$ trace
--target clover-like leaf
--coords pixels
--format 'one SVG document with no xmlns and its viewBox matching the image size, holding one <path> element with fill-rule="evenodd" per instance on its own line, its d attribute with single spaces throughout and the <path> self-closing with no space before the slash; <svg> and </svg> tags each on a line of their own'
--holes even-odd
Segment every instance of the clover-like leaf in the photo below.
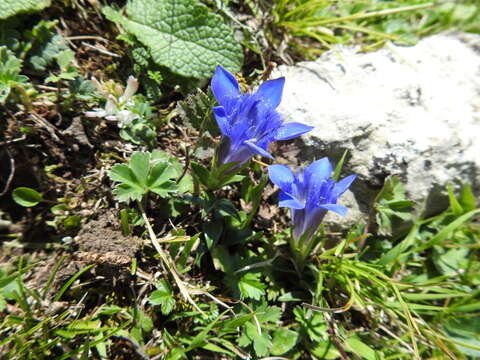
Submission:
<svg viewBox="0 0 480 360">
<path fill-rule="evenodd" d="M 149 298 L 149 303 L 153 305 L 161 305 L 161 310 L 164 315 L 168 315 L 172 311 L 175 304 L 175 300 L 173 296 L 172 291 L 169 285 L 165 280 L 161 280 L 156 284 L 157 290 L 153 291 Z"/>
<path fill-rule="evenodd" d="M 231 28 L 225 24 L 220 16 L 210 12 L 208 8 L 196 0 L 130 0 L 127 4 L 126 10 L 128 17 L 124 17 L 111 8 L 107 7 L 102 10 L 109 20 L 120 23 L 127 31 L 135 35 L 141 43 L 148 47 L 155 62 L 160 65 L 168 67 L 171 71 L 187 77 L 202 78 L 208 78 L 213 72 L 215 67 L 220 64 L 231 71 L 238 71 L 243 60 L 242 48 L 239 43 L 235 41 Z"/>
<path fill-rule="evenodd" d="M 138 183 L 145 187 L 150 170 L 150 153 L 146 152 L 135 152 L 131 157 L 129 164 Z"/>
<path fill-rule="evenodd" d="M 148 152 L 135 152 L 131 157 L 128 165 L 122 164 L 117 164 L 113 166 L 109 173 L 110 179 L 119 183 L 112 192 L 119 201 L 141 200 L 144 195 L 149 191 L 164 197 L 178 189 L 177 184 L 170 180 L 178 177 L 178 170 L 173 166 L 169 160 L 164 160 L 153 156 Z"/>
<path fill-rule="evenodd" d="M 139 200 L 143 197 L 144 193 L 143 189 L 136 186 L 132 186 L 124 183 L 120 184 L 118 184 L 113 191 L 113 193 L 119 202 L 127 202 L 130 200 Z"/>
<path fill-rule="evenodd" d="M 162 163 L 158 163 L 153 166 L 148 177 L 147 184 L 149 188 L 155 188 L 160 186 L 176 176 L 176 171 L 169 163 L 164 162 Z"/>
<path fill-rule="evenodd" d="M 0 0 L 0 19 L 5 19 L 11 16 L 15 15 L 19 13 L 23 13 L 39 11 L 46 7 L 50 5 L 50 0 Z"/>
</svg>

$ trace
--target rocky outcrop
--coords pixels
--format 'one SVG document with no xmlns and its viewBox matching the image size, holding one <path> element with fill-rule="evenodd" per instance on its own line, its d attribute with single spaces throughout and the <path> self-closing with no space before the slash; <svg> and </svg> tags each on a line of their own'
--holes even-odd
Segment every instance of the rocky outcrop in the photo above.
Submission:
<svg viewBox="0 0 480 360">
<path fill-rule="evenodd" d="M 389 44 L 381 50 L 371 53 L 360 53 L 354 48 L 338 47 L 326 53 L 314 62 L 303 62 L 293 66 L 280 66 L 272 77 L 286 76 L 283 99 L 279 110 L 287 121 L 296 121 L 315 126 L 314 130 L 300 139 L 302 161 L 309 161 L 325 156 L 336 162 L 346 149 L 350 154 L 343 174 L 357 173 L 360 177 L 352 187 L 353 196 L 345 200 L 353 209 L 342 223 L 347 224 L 366 213 L 387 175 L 398 175 L 405 184 L 409 198 L 422 205 L 428 215 L 447 207 L 446 184 L 450 182 L 456 185 L 467 182 L 471 184 L 478 195 L 480 188 L 480 70 L 480 36 L 460 33 L 436 35 L 422 40 L 416 46 L 406 47 Z M 335 216 L 334 222 L 341 220 Z"/>
</svg>

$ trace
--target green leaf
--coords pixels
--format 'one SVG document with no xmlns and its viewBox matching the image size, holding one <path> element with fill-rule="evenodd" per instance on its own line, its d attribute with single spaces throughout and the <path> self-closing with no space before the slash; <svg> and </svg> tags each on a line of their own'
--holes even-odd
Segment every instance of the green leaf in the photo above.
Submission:
<svg viewBox="0 0 480 360">
<path fill-rule="evenodd" d="M 465 211 L 466 212 L 473 210 L 477 207 L 477 201 L 475 195 L 474 195 L 470 184 L 466 184 L 462 186 L 462 187 L 460 195 L 459 202 L 462 207 Z"/>
<path fill-rule="evenodd" d="M 136 326 L 140 327 L 142 331 L 147 332 L 148 332 L 152 331 L 154 326 L 153 323 L 152 319 L 143 311 L 140 309 L 136 308 L 131 311 L 133 311 L 136 322 Z"/>
<path fill-rule="evenodd" d="M 17 187 L 12 193 L 12 197 L 15 202 L 20 205 L 26 207 L 32 207 L 36 205 L 44 199 L 41 194 L 34 190 L 26 187 Z"/>
<path fill-rule="evenodd" d="M 179 256 L 176 260 L 176 264 L 177 268 L 181 271 L 185 268 L 188 258 L 191 254 L 192 248 L 197 246 L 199 242 L 200 233 L 198 233 L 193 236 L 190 237 L 190 238 L 185 244 Z"/>
<path fill-rule="evenodd" d="M 193 177 L 189 174 L 185 174 L 178 184 L 178 192 L 181 193 L 193 192 Z"/>
<path fill-rule="evenodd" d="M 448 183 L 447 188 L 447 189 L 449 197 L 450 207 L 453 212 L 454 216 L 458 216 L 464 213 L 464 211 L 462 207 L 459 203 L 454 194 L 452 185 Z"/>
<path fill-rule="evenodd" d="M 159 153 L 154 151 L 151 155 L 149 152 L 135 152 L 131 157 L 128 165 L 122 164 L 117 164 L 113 166 L 109 173 L 110 180 L 121 182 L 116 186 L 113 192 L 119 201 L 139 200 L 149 191 L 164 197 L 170 193 L 178 190 L 177 184 L 169 179 L 177 177 L 180 173 L 181 165 L 170 157 L 165 160 Z"/>
<path fill-rule="evenodd" d="M 298 337 L 298 333 L 288 329 L 284 328 L 279 328 L 273 332 L 273 340 L 271 350 L 271 355 L 280 355 L 284 354 L 290 350 L 294 347 L 297 341 Z"/>
<path fill-rule="evenodd" d="M 255 315 L 254 313 L 250 313 L 230 319 L 224 322 L 221 327 L 222 331 L 236 331 L 236 329 L 242 326 L 247 322 L 252 319 Z"/>
<path fill-rule="evenodd" d="M 215 67 L 220 64 L 231 71 L 238 71 L 243 61 L 243 53 L 240 44 L 235 41 L 231 28 L 224 24 L 222 17 L 210 12 L 208 8 L 195 0 L 130 0 L 127 4 L 126 10 L 128 18 L 122 16 L 110 7 L 106 7 L 102 10 L 109 20 L 120 23 L 127 31 L 135 35 L 141 43 L 148 47 L 155 62 L 159 65 L 168 67 L 171 71 L 187 77 L 202 78 L 208 78 L 213 72 Z"/>
<path fill-rule="evenodd" d="M 129 221 L 128 210 L 127 209 L 124 209 L 120 210 L 120 222 L 122 231 L 122 235 L 125 236 L 125 237 L 130 235 L 130 228 Z"/>
<path fill-rule="evenodd" d="M 7 304 L 5 297 L 0 293 L 0 311 L 3 311 L 5 308 Z"/>
<path fill-rule="evenodd" d="M 16 14 L 23 13 L 39 11 L 50 5 L 50 0 L 2 0 L 0 3 L 0 19 L 5 19 Z"/>
<path fill-rule="evenodd" d="M 240 221 L 240 216 L 235 206 L 230 201 L 223 199 L 216 201 L 215 204 L 215 209 L 219 211 L 222 216 L 230 216 Z"/>
<path fill-rule="evenodd" d="M 68 230 L 74 229 L 78 228 L 81 224 L 81 217 L 77 215 L 71 215 L 67 217 L 63 222 L 64 227 Z"/>
<path fill-rule="evenodd" d="M 218 185 L 218 187 L 222 187 L 229 184 L 242 181 L 245 177 L 246 176 L 240 175 L 230 175 L 232 176 L 228 176 L 221 181 L 221 185 Z"/>
<path fill-rule="evenodd" d="M 391 249 L 380 258 L 378 262 L 381 265 L 386 265 L 397 260 L 400 256 L 402 254 L 410 248 L 415 242 L 419 230 L 419 226 L 415 223 L 414 225 L 406 237 L 399 243 L 393 248 Z"/>
<path fill-rule="evenodd" d="M 74 60 L 75 56 L 75 55 L 73 51 L 69 49 L 68 49 L 61 52 L 57 55 L 57 62 L 59 66 L 62 71 L 66 70 L 69 64 Z"/>
<path fill-rule="evenodd" d="M 262 323 L 266 323 L 267 322 L 271 323 L 275 323 L 279 321 L 281 317 L 282 313 L 282 311 L 280 307 L 276 306 L 269 306 L 265 303 L 262 303 L 259 307 L 255 309 L 256 315 L 257 315 L 257 319 Z"/>
<path fill-rule="evenodd" d="M 253 322 L 247 322 L 245 325 L 245 333 L 250 340 L 253 341 L 253 345 L 255 352 L 257 356 L 264 356 L 268 354 L 269 349 L 271 346 L 271 342 L 268 333 L 264 331 L 259 335 L 257 327 Z"/>
<path fill-rule="evenodd" d="M 443 247 L 435 247 L 433 257 L 432 259 L 434 264 L 438 271 L 444 275 L 453 276 L 458 274 L 463 273 L 468 265 L 468 255 L 471 250 L 467 247 L 461 247 L 449 249 L 448 250 Z"/>
<path fill-rule="evenodd" d="M 193 174 L 198 180 L 201 184 L 208 188 L 210 188 L 210 182 L 211 184 L 210 177 L 210 173 L 208 169 L 199 163 L 193 162 L 191 164 Z"/>
<path fill-rule="evenodd" d="M 16 87 L 20 87 L 26 84 L 28 80 L 28 77 L 19 74 L 22 68 L 22 61 L 15 56 L 13 52 L 9 50 L 6 46 L 0 46 L 0 104 L 4 104 L 6 101 L 10 93 L 12 88 Z"/>
<path fill-rule="evenodd" d="M 331 341 L 327 340 L 322 340 L 324 341 L 319 341 L 311 350 L 312 355 L 313 355 L 320 359 L 325 360 L 335 360 L 340 358 L 340 354 L 336 347 L 335 347 Z"/>
<path fill-rule="evenodd" d="M 467 316 L 459 318 L 453 318 L 444 325 L 447 335 L 455 341 L 463 345 L 457 345 L 459 350 L 466 355 L 471 356 L 475 358 L 480 357 L 480 315 L 474 315 L 472 316 Z"/>
<path fill-rule="evenodd" d="M 143 189 L 137 186 L 134 187 L 130 185 L 122 183 L 123 184 L 118 184 L 112 192 L 115 196 L 118 201 L 123 202 L 127 202 L 131 200 L 141 200 L 144 194 L 144 193 Z"/>
<path fill-rule="evenodd" d="M 65 214 L 69 209 L 69 208 L 66 204 L 62 203 L 63 204 L 58 204 L 51 207 L 50 210 L 54 215 L 65 215 Z"/>
<path fill-rule="evenodd" d="M 464 214 L 453 221 L 446 226 L 442 228 L 439 232 L 426 242 L 418 246 L 415 250 L 415 252 L 420 252 L 433 246 L 439 244 L 447 238 L 452 232 L 456 230 L 474 216 L 480 213 L 480 209 L 476 209 Z"/>
<path fill-rule="evenodd" d="M 151 170 L 147 180 L 147 184 L 149 188 L 153 188 L 158 187 L 165 183 L 170 179 L 174 178 L 177 173 L 174 167 L 169 164 L 170 163 L 164 162 L 155 164 Z"/>
<path fill-rule="evenodd" d="M 348 150 L 345 150 L 333 173 L 332 178 L 333 179 L 336 181 L 338 181 L 339 180 L 341 171 L 347 155 L 348 154 Z"/>
<path fill-rule="evenodd" d="M 156 284 L 157 290 L 153 291 L 149 298 L 150 304 L 155 305 L 161 305 L 161 311 L 164 315 L 168 315 L 172 311 L 175 304 L 175 300 L 172 294 L 171 289 L 169 285 L 165 280 L 161 280 Z"/>
<path fill-rule="evenodd" d="M 222 222 L 210 222 L 202 224 L 202 228 L 204 234 L 207 246 L 208 249 L 212 249 L 218 242 L 223 232 L 223 226 Z"/>
<path fill-rule="evenodd" d="M 68 339 L 71 339 L 78 335 L 85 334 L 93 333 L 97 333 L 101 331 L 101 321 L 99 320 L 91 321 L 93 320 L 75 320 L 65 328 L 56 330 L 55 334 Z"/>
<path fill-rule="evenodd" d="M 378 233 L 382 235 L 391 235 L 395 224 L 394 221 L 396 217 L 404 221 L 408 221 L 412 219 L 412 208 L 415 204 L 415 202 L 405 199 L 405 189 L 399 178 L 395 176 L 390 176 L 385 182 L 383 187 L 375 199 L 374 203 L 374 207 L 376 211 L 376 220 L 379 226 Z"/>
<path fill-rule="evenodd" d="M 375 360 L 377 359 L 376 352 L 370 347 L 362 341 L 361 340 L 357 335 L 356 335 L 349 337 L 346 342 L 347 346 L 349 347 L 352 352 L 364 359 L 369 360 Z"/>
<path fill-rule="evenodd" d="M 54 61 L 61 52 L 68 49 L 66 42 L 62 36 L 56 33 L 55 27 L 57 26 L 58 22 L 57 20 L 49 21 L 42 20 L 31 29 L 32 30 L 26 32 L 25 37 L 28 40 L 32 47 L 28 52 L 29 56 L 26 60 L 27 64 L 35 70 L 40 71 L 45 71 Z"/>
<path fill-rule="evenodd" d="M 109 173 L 109 176 L 112 181 L 115 181 L 127 184 L 133 187 L 136 187 L 141 188 L 141 187 L 135 176 L 133 172 L 130 168 L 129 166 L 122 164 L 115 164 L 111 169 Z"/>
<path fill-rule="evenodd" d="M 256 300 L 260 300 L 265 293 L 266 285 L 261 282 L 259 273 L 247 273 L 241 277 L 238 283 L 238 286 L 240 290 L 242 297 L 247 298 L 251 298 Z"/>
<path fill-rule="evenodd" d="M 147 183 L 147 178 L 150 171 L 150 153 L 146 152 L 135 152 L 131 157 L 129 162 L 129 166 L 131 169 L 137 181 L 141 186 L 145 186 Z"/>
<path fill-rule="evenodd" d="M 188 348 L 187 347 L 187 351 L 189 351 L 195 348 L 202 346 L 206 343 L 208 338 L 208 334 L 219 320 L 221 319 L 223 315 L 225 315 L 228 310 L 225 311 L 225 312 L 221 314 L 210 323 L 198 334 L 192 339 Z"/>
</svg>

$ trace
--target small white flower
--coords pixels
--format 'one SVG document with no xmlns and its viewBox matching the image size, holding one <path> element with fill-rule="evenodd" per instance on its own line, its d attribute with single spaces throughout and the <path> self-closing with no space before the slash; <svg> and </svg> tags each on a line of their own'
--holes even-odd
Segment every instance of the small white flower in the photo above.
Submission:
<svg viewBox="0 0 480 360">
<path fill-rule="evenodd" d="M 110 121 L 118 121 L 118 127 L 122 128 L 131 125 L 132 121 L 140 117 L 140 116 L 125 108 L 134 104 L 131 99 L 138 89 L 138 80 L 132 76 L 129 76 L 125 90 L 122 95 L 117 98 L 113 95 L 106 92 L 103 86 L 94 78 L 91 79 L 99 93 L 107 99 L 104 108 L 95 108 L 91 111 L 85 112 L 85 116 L 103 118 Z"/>
<path fill-rule="evenodd" d="M 139 86 L 138 80 L 131 75 L 130 75 L 127 81 L 127 85 L 125 90 L 123 94 L 119 98 L 119 103 L 127 103 L 131 98 L 137 91 Z"/>
<path fill-rule="evenodd" d="M 140 117 L 139 116 L 139 115 L 132 112 L 128 110 L 122 110 L 117 113 L 117 115 L 118 127 L 122 128 L 131 125 L 132 121 Z"/>
</svg>

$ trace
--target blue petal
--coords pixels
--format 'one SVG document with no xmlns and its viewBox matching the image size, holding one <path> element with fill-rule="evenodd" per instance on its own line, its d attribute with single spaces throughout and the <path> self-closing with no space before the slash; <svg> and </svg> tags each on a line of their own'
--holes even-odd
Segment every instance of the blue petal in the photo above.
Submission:
<svg viewBox="0 0 480 360">
<path fill-rule="evenodd" d="M 283 191 L 279 193 L 279 204 L 277 204 L 281 207 L 287 207 L 293 209 L 302 209 L 306 206 L 300 202 L 289 194 Z"/>
<path fill-rule="evenodd" d="M 268 166 L 268 172 L 270 180 L 276 185 L 284 192 L 291 193 L 292 185 L 294 181 L 294 176 L 292 172 L 287 165 L 283 165 L 276 164 Z"/>
<path fill-rule="evenodd" d="M 296 217 L 303 221 L 301 221 L 295 224 L 297 228 L 295 232 L 296 239 L 300 239 L 306 234 L 308 234 L 307 238 L 305 241 L 311 237 L 318 229 L 324 217 L 328 210 L 321 208 L 309 208 L 307 207 L 304 211 L 304 215 L 302 220 L 302 217 Z"/>
<path fill-rule="evenodd" d="M 218 106 L 213 108 L 213 110 L 216 120 L 221 132 L 224 136 L 229 136 L 229 132 L 230 128 L 228 119 L 226 115 L 225 110 L 222 106 Z"/>
<path fill-rule="evenodd" d="M 337 183 L 336 183 L 332 192 L 332 196 L 336 199 L 342 195 L 350 186 L 355 179 L 356 179 L 356 175 L 351 175 L 342 179 Z"/>
<path fill-rule="evenodd" d="M 280 104 L 284 85 L 285 81 L 284 77 L 276 79 L 267 81 L 261 84 L 256 93 L 261 97 L 263 101 L 275 108 Z"/>
<path fill-rule="evenodd" d="M 293 122 L 289 123 L 287 123 L 283 125 L 278 129 L 276 134 L 275 136 L 275 140 L 288 140 L 294 138 L 312 130 L 314 128 L 313 127 L 299 123 Z"/>
<path fill-rule="evenodd" d="M 327 157 L 325 157 L 312 163 L 307 167 L 305 168 L 304 172 L 306 180 L 310 183 L 314 183 L 317 184 L 326 179 L 330 177 L 333 171 L 332 166 L 330 162 Z"/>
<path fill-rule="evenodd" d="M 240 92 L 238 83 L 234 76 L 229 72 L 221 66 L 217 66 L 216 70 L 213 76 L 211 83 L 211 88 L 214 95 L 220 105 L 225 106 L 228 99 L 240 96 Z"/>
<path fill-rule="evenodd" d="M 273 156 L 264 149 L 258 146 L 252 142 L 250 141 L 245 141 L 244 144 L 248 146 L 251 150 L 258 154 L 268 158 L 273 159 Z"/>
<path fill-rule="evenodd" d="M 334 204 L 323 204 L 319 206 L 321 207 L 321 208 L 335 212 L 342 216 L 345 216 L 348 210 L 345 206 Z"/>
</svg>

